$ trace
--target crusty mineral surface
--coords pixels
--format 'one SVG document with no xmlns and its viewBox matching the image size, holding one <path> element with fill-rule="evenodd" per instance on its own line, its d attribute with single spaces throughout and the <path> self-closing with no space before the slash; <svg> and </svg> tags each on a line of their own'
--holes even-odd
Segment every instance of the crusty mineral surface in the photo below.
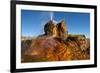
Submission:
<svg viewBox="0 0 100 73">
<path fill-rule="evenodd" d="M 76 60 L 85 60 L 90 59 L 90 39 L 85 37 L 85 35 L 79 35 L 81 34 L 76 35 L 68 34 L 68 31 L 64 21 L 62 21 L 56 24 L 52 21 L 51 20 L 45 24 L 44 29 L 45 34 L 36 38 L 27 39 L 22 37 L 21 44 L 21 61 L 22 63 L 29 62 L 39 62 L 54 61 L 66 61 L 71 60 L 69 61 Z"/>
</svg>

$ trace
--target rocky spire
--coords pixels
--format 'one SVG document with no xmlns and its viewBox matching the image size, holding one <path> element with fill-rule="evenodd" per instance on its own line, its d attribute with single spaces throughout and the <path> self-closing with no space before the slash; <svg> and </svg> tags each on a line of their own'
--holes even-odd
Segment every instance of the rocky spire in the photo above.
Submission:
<svg viewBox="0 0 100 73">
<path fill-rule="evenodd" d="M 46 35 L 55 36 L 56 36 L 57 32 L 56 34 L 56 26 L 52 20 L 50 20 L 50 21 L 46 23 L 44 27 L 44 31 Z"/>
<path fill-rule="evenodd" d="M 57 24 L 57 32 L 59 37 L 63 39 L 66 39 L 68 35 L 68 31 L 64 20 L 61 21 L 61 22 Z"/>
</svg>

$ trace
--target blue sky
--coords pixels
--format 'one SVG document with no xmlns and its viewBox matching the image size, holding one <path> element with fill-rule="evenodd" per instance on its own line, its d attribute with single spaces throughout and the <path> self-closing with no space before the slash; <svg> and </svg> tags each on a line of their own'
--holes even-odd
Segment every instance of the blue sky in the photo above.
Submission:
<svg viewBox="0 0 100 73">
<path fill-rule="evenodd" d="M 53 20 L 54 20 L 58 22 L 62 20 L 63 19 L 64 19 L 68 30 L 68 33 L 73 34 L 83 34 L 87 37 L 90 37 L 90 14 L 88 13 L 70 12 L 58 12 L 42 11 L 26 10 L 21 10 L 21 20 L 22 36 L 37 36 L 44 33 L 44 30 L 43 30 L 45 23 L 51 19 L 51 15 L 53 16 Z"/>
</svg>

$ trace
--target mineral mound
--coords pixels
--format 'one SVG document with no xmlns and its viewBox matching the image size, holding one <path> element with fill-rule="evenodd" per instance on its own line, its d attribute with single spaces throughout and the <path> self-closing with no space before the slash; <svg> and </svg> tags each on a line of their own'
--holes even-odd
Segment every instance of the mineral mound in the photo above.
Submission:
<svg viewBox="0 0 100 73">
<path fill-rule="evenodd" d="M 60 22 L 56 24 L 52 21 L 51 20 L 49 21 L 45 24 L 44 29 L 45 34 L 43 34 L 39 36 L 36 38 L 27 39 L 23 39 L 23 36 L 22 38 L 23 40 L 21 42 L 21 49 L 22 47 L 21 56 L 21 61 L 22 63 L 29 62 L 39 62 L 54 61 L 66 61 L 71 60 L 69 61 L 76 60 L 85 60 L 90 59 L 90 39 L 85 37 L 85 35 L 79 35 L 81 34 L 76 35 L 68 34 L 68 31 L 66 25 L 65 27 L 65 23 L 63 19 L 61 22 Z"/>
</svg>

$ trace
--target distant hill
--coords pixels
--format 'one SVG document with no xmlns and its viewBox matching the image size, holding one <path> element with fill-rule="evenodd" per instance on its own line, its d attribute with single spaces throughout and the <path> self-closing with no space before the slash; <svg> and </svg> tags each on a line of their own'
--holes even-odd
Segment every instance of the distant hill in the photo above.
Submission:
<svg viewBox="0 0 100 73">
<path fill-rule="evenodd" d="M 22 35 L 21 40 L 31 40 L 37 38 L 35 37 L 31 37 L 23 36 Z"/>
</svg>

